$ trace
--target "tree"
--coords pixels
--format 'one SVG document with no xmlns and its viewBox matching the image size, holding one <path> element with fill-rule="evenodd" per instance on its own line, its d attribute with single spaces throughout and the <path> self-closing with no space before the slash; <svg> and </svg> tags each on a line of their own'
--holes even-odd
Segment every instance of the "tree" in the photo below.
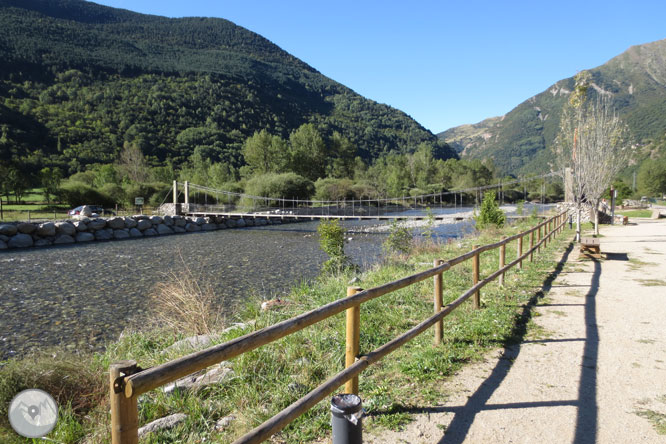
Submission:
<svg viewBox="0 0 666 444">
<path fill-rule="evenodd" d="M 325 170 L 326 150 L 326 146 L 323 139 L 317 129 L 313 124 L 304 124 L 290 134 L 290 143 L 291 147 L 290 154 L 290 170 L 311 180 L 315 180 L 320 177 L 323 177 Z"/>
<path fill-rule="evenodd" d="M 596 101 L 587 100 L 590 81 L 589 73 L 584 71 L 576 76 L 576 87 L 563 111 L 560 130 L 556 142 L 556 154 L 557 164 L 560 170 L 571 169 L 571 181 L 566 181 L 574 201 L 577 217 L 577 229 L 576 238 L 580 241 L 580 217 L 583 207 L 591 207 L 594 211 L 595 234 L 598 234 L 598 207 L 602 196 L 620 170 L 626 166 L 631 153 L 628 143 L 628 135 L 626 127 L 620 120 L 612 106 L 611 94 L 603 91 L 597 94 Z"/>
<path fill-rule="evenodd" d="M 55 196 L 58 192 L 62 178 L 62 173 L 60 169 L 56 167 L 56 168 L 45 167 L 41 169 L 40 174 L 40 178 L 43 189 L 43 193 L 49 205 L 51 204 L 51 198 Z"/>
<path fill-rule="evenodd" d="M 506 216 L 499 206 L 496 200 L 496 193 L 493 189 L 484 194 L 483 200 L 481 206 L 479 215 L 475 217 L 476 225 L 477 229 L 482 229 L 492 225 L 499 227 L 503 227 L 506 221 Z"/>
<path fill-rule="evenodd" d="M 125 141 L 118 160 L 118 168 L 131 182 L 138 183 L 143 183 L 148 179 L 149 175 L 148 165 L 138 144 Z"/>
<path fill-rule="evenodd" d="M 286 159 L 288 148 L 287 143 L 280 136 L 272 135 L 265 129 L 255 133 L 247 139 L 243 145 L 242 152 L 246 162 L 256 174 L 263 174 L 273 172 L 283 172 L 286 165 Z"/>
<path fill-rule="evenodd" d="M 666 156 L 658 159 L 645 161 L 641 166 L 638 173 L 638 182 L 641 192 L 649 195 L 653 195 L 666 193 Z"/>
</svg>

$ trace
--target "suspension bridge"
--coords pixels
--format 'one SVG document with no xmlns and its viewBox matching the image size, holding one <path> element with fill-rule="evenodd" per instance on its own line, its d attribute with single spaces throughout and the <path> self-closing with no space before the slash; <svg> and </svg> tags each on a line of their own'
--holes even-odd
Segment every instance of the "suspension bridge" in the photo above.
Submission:
<svg viewBox="0 0 666 444">
<path fill-rule="evenodd" d="M 512 200 L 527 200 L 528 195 L 527 186 L 531 183 L 541 181 L 537 202 L 545 203 L 547 181 L 562 180 L 559 171 L 538 176 L 516 179 L 483 186 L 410 196 L 386 197 L 369 197 L 357 199 L 323 200 L 302 199 L 291 197 L 277 197 L 259 196 L 219 189 L 187 182 L 174 181 L 172 187 L 161 205 L 161 211 L 166 214 L 176 214 L 197 217 L 250 218 L 308 220 L 321 219 L 386 220 L 407 219 L 416 220 L 430 218 L 437 220 L 462 220 L 463 218 L 455 214 L 427 214 L 425 210 L 429 208 L 452 208 L 475 207 L 479 205 L 485 191 L 496 190 L 499 203 L 503 204 L 507 196 Z M 165 203 L 170 194 L 173 202 Z"/>
</svg>

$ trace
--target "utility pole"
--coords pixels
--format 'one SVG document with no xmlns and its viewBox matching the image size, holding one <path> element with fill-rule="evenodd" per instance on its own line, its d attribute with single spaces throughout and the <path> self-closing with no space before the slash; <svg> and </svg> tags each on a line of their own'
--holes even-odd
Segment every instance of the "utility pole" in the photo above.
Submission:
<svg viewBox="0 0 666 444">
<path fill-rule="evenodd" d="M 636 171 L 634 171 L 633 174 L 633 182 L 632 191 L 635 192 L 636 190 Z"/>
</svg>

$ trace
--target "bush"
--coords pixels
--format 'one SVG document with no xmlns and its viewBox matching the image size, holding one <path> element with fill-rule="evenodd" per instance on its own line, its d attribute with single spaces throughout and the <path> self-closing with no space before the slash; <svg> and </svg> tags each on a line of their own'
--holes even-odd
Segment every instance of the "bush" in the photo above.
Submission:
<svg viewBox="0 0 666 444">
<path fill-rule="evenodd" d="M 352 186 L 352 190 L 356 199 L 361 200 L 369 199 L 373 199 L 378 198 L 379 194 L 376 188 L 371 184 L 367 182 L 358 182 Z"/>
<path fill-rule="evenodd" d="M 353 182 L 349 179 L 322 178 L 315 181 L 315 199 L 325 201 L 333 201 L 350 200 L 356 198 L 353 189 Z"/>
<path fill-rule="evenodd" d="M 154 183 L 135 183 L 125 184 L 123 188 L 125 192 L 125 197 L 123 203 L 128 207 L 134 207 L 135 197 L 143 197 L 145 202 L 149 205 L 154 206 L 159 206 L 166 199 L 167 202 L 171 201 L 169 197 L 165 197 L 173 185 L 169 184 L 156 182 Z"/>
<path fill-rule="evenodd" d="M 506 216 L 503 211 L 499 209 L 499 206 L 496 200 L 496 196 L 495 191 L 489 191 L 484 194 L 483 201 L 481 205 L 480 214 L 475 217 L 476 222 L 476 226 L 479 230 L 490 226 L 503 227 L 506 221 Z"/>
<path fill-rule="evenodd" d="M 100 205 L 106 207 L 114 206 L 115 202 L 113 198 L 103 192 L 81 182 L 68 181 L 61 185 L 58 195 L 58 200 L 74 207 L 81 205 Z"/>
<path fill-rule="evenodd" d="M 413 245 L 412 235 L 407 227 L 395 220 L 391 222 L 391 225 L 389 235 L 382 246 L 384 250 L 387 254 L 409 254 Z"/>
<path fill-rule="evenodd" d="M 270 173 L 265 174 L 252 177 L 247 183 L 245 189 L 245 193 L 250 195 L 276 198 L 297 199 L 310 199 L 314 193 L 314 185 L 312 181 L 302 176 L 292 173 L 284 173 L 282 174 Z M 241 200 L 241 205 L 249 207 L 253 207 L 256 203 L 253 199 L 245 198 Z"/>
<path fill-rule="evenodd" d="M 345 231 L 336 218 L 331 220 L 321 220 L 317 228 L 317 231 L 320 237 L 320 246 L 323 251 L 328 254 L 329 258 L 323 265 L 323 273 L 339 273 L 354 267 L 349 257 L 345 255 L 344 246 Z"/>
</svg>

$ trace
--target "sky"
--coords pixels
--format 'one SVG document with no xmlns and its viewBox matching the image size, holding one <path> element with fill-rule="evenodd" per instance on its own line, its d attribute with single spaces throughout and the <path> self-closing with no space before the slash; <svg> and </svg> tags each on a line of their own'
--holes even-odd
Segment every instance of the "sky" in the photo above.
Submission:
<svg viewBox="0 0 666 444">
<path fill-rule="evenodd" d="M 143 13 L 172 17 L 199 16 L 224 18 L 263 36 L 324 74 L 368 98 L 401 109 L 435 134 L 461 124 L 476 123 L 486 118 L 505 114 L 525 100 L 545 90 L 557 81 L 603 64 L 632 46 L 666 38 L 666 0 L 547 1 L 401 0 L 340 0 L 326 2 L 315 0 L 97 0 L 96 3 Z"/>
</svg>

